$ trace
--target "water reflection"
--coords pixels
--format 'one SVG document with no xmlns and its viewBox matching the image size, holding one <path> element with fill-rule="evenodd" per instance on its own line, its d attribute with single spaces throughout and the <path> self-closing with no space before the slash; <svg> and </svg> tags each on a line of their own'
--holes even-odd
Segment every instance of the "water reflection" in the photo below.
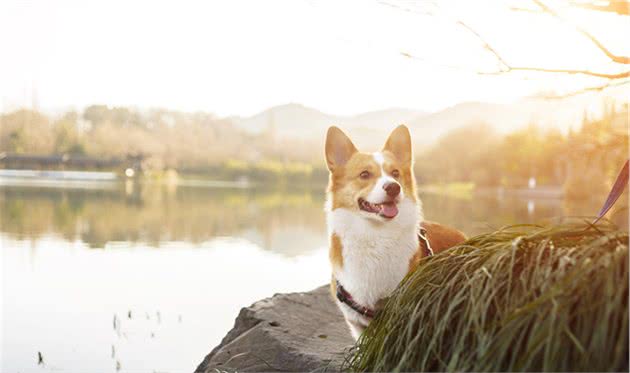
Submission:
<svg viewBox="0 0 630 373">
<path fill-rule="evenodd" d="M 584 217 L 587 221 L 597 214 L 606 196 L 596 196 L 592 199 L 576 201 L 553 198 L 524 199 L 519 197 L 490 195 L 477 195 L 461 198 L 425 194 L 421 196 L 423 203 L 426 219 L 446 223 L 462 230 L 470 236 L 495 230 L 507 225 L 520 224 L 547 224 L 559 221 L 564 217 Z M 617 202 L 616 206 L 606 216 L 622 229 L 628 229 L 628 193 L 624 193 Z"/>
<path fill-rule="evenodd" d="M 291 256 L 307 253 L 326 245 L 326 229 L 323 209 L 324 199 L 323 187 L 316 190 L 281 190 L 270 188 L 233 189 L 225 188 L 167 187 L 159 185 L 122 184 L 102 189 L 83 189 L 0 186 L 0 231 L 20 240 L 36 240 L 44 234 L 55 234 L 68 241 L 81 241 L 92 248 L 116 247 L 116 243 L 141 243 L 158 248 L 173 242 L 203 243 L 217 237 L 236 237 L 246 239 L 264 249 Z M 467 198 L 456 198 L 423 193 L 422 198 L 426 218 L 455 226 L 470 235 L 480 233 L 509 224 L 538 223 L 553 217 L 576 215 L 592 216 L 598 211 L 603 197 L 585 201 L 566 201 L 559 199 L 526 199 L 489 195 L 471 196 Z M 628 226 L 627 214 L 622 211 L 628 200 L 627 193 L 619 200 L 617 209 L 609 215 L 620 227 Z"/>
<path fill-rule="evenodd" d="M 312 190 L 291 190 L 272 188 L 234 189 L 199 187 L 169 187 L 147 184 L 122 183 L 80 188 L 53 188 L 49 186 L 0 186 L 0 246 L 2 250 L 3 351 L 2 371 L 90 371 L 127 372 L 150 371 L 191 371 L 230 328 L 241 307 L 278 292 L 309 290 L 329 280 L 323 187 Z M 460 198 L 422 194 L 426 219 L 448 223 L 472 235 L 511 224 L 540 222 L 555 216 L 570 215 L 594 215 L 604 197 L 581 202 L 552 199 L 529 200 L 489 194 Z M 611 215 L 619 226 L 627 228 L 627 194 Z"/>
<path fill-rule="evenodd" d="M 64 189 L 9 187 L 0 188 L 0 230 L 19 239 L 36 239 L 47 233 L 54 233 L 69 241 L 79 240 L 94 248 L 102 248 L 113 242 L 142 243 L 155 247 L 162 247 L 166 242 L 182 241 L 199 244 L 217 237 L 239 237 L 247 239 L 264 249 L 282 253 L 289 256 L 299 255 L 316 249 L 325 244 L 325 222 L 322 208 L 324 199 L 323 193 L 300 190 L 287 191 L 281 190 L 199 188 L 189 187 L 169 188 L 157 185 L 135 185 L 131 187 L 123 183 L 117 188 L 96 190 L 92 189 Z"/>
</svg>

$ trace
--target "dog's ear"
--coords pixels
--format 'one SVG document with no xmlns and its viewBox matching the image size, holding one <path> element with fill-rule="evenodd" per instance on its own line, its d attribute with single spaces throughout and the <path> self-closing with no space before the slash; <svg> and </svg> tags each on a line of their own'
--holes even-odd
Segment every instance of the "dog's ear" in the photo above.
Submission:
<svg viewBox="0 0 630 373">
<path fill-rule="evenodd" d="M 327 132 L 325 147 L 325 152 L 328 169 L 332 172 L 337 168 L 343 166 L 357 150 L 352 142 L 345 133 L 335 126 L 331 126 Z"/>
<path fill-rule="evenodd" d="M 411 162 L 413 157 L 412 153 L 412 149 L 411 138 L 410 133 L 408 129 L 405 125 L 400 125 L 394 129 L 388 138 L 383 148 L 383 151 L 390 151 L 400 161 L 404 163 Z"/>
</svg>

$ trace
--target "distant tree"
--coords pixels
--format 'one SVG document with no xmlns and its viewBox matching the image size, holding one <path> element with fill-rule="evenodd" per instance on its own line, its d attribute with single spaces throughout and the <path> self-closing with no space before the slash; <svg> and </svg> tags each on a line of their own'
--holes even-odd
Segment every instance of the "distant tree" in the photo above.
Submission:
<svg viewBox="0 0 630 373">
<path fill-rule="evenodd" d="M 109 108 L 105 105 L 92 105 L 87 107 L 84 111 L 83 115 L 84 119 L 90 122 L 94 127 L 104 122 L 108 119 Z"/>
<path fill-rule="evenodd" d="M 432 147 L 417 157 L 416 166 L 416 176 L 423 183 L 473 182 L 477 186 L 504 186 L 521 188 L 527 186 L 529 177 L 535 177 L 539 185 L 563 186 L 570 197 L 583 198 L 598 196 L 607 191 L 628 155 L 628 104 L 617 110 L 613 104 L 609 104 L 602 117 L 595 119 L 586 118 L 579 129 L 570 131 L 568 135 L 564 135 L 557 129 L 544 130 L 534 124 L 500 137 L 485 125 L 472 125 L 458 129 L 446 134 Z"/>
<path fill-rule="evenodd" d="M 591 119 L 585 118 L 580 131 L 574 131 L 568 136 L 566 157 L 568 174 L 565 186 L 566 195 L 576 198 L 587 198 L 607 191 L 613 183 L 614 179 L 627 158 L 629 149 L 628 138 L 628 105 L 626 104 L 619 112 L 610 107 L 605 112 L 604 116 L 598 119 Z"/>
<path fill-rule="evenodd" d="M 416 174 L 420 181 L 424 183 L 466 181 L 471 181 L 477 168 L 490 169 L 493 164 L 487 155 L 488 151 L 496 141 L 498 137 L 492 127 L 484 123 L 479 123 L 466 126 L 453 130 L 438 140 L 437 144 L 424 153 L 420 154 L 416 162 Z M 480 180 L 489 178 L 491 176 L 478 173 L 474 175 Z M 490 180 L 484 180 L 485 185 Z"/>
<path fill-rule="evenodd" d="M 61 118 L 53 124 L 55 139 L 55 152 L 59 153 L 78 154 L 86 154 L 85 144 L 81 140 L 79 132 L 78 133 L 77 122 L 78 114 L 73 111 L 67 113 Z"/>
<path fill-rule="evenodd" d="M 20 153 L 24 153 L 28 152 L 33 153 L 46 154 L 52 152 L 54 148 L 54 140 L 52 134 L 50 122 L 46 116 L 36 111 L 26 109 L 22 109 L 11 113 L 0 115 L 0 151 L 4 151 Z"/>
</svg>

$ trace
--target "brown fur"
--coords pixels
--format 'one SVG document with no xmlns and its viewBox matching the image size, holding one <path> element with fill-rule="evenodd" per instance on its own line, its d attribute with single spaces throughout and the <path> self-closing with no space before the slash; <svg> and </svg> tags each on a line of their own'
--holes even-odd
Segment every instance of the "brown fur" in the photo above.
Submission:
<svg viewBox="0 0 630 373">
<path fill-rule="evenodd" d="M 443 225 L 439 223 L 428 221 L 423 221 L 421 225 L 426 231 L 426 235 L 435 254 L 465 241 L 466 237 L 462 232 L 454 228 Z"/>
<path fill-rule="evenodd" d="M 334 299 L 336 299 L 336 281 L 334 277 L 334 275 L 332 275 L 331 278 L 330 287 L 330 291 L 333 298 Z"/>
<path fill-rule="evenodd" d="M 334 233 L 331 235 L 330 242 L 329 258 L 333 267 L 337 267 L 339 268 L 343 266 L 342 245 L 341 240 L 337 234 Z"/>
<path fill-rule="evenodd" d="M 449 248 L 462 243 L 466 240 L 466 236 L 458 230 L 435 222 L 428 221 L 424 221 L 420 224 L 426 231 L 426 236 L 434 253 L 438 253 Z M 411 258 L 409 265 L 409 272 L 415 270 L 420 260 L 425 256 L 423 247 L 421 242 L 418 252 Z"/>
<path fill-rule="evenodd" d="M 423 256 L 421 247 L 412 257 L 409 262 L 409 264 L 408 273 L 412 272 L 418 265 Z"/>
</svg>

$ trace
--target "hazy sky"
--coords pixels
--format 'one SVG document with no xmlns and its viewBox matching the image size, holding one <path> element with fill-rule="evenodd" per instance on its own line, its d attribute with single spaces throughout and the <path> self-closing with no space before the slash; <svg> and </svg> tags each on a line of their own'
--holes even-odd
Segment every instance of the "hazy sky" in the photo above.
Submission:
<svg viewBox="0 0 630 373">
<path fill-rule="evenodd" d="M 456 24 L 456 20 L 464 20 L 479 32 L 513 64 L 592 69 L 600 71 L 619 71 L 569 24 L 563 24 L 547 16 L 509 9 L 511 5 L 532 6 L 526 0 L 515 2 L 454 1 L 440 2 L 438 8 L 429 1 L 406 2 L 384 1 L 200 1 L 196 2 L 120 1 L 29 1 L 3 0 L 0 4 L 0 42 L 3 56 L 0 60 L 0 111 L 31 105 L 34 97 L 40 109 L 53 110 L 70 107 L 81 108 L 92 103 L 209 111 L 224 115 L 249 115 L 273 105 L 297 102 L 336 114 L 348 114 L 391 107 L 405 107 L 426 110 L 435 110 L 466 100 L 502 102 L 542 91 L 564 91 L 599 82 L 572 76 L 555 76 L 536 74 L 513 74 L 501 77 L 477 75 L 476 70 L 492 71 L 497 68 L 495 59 L 472 34 Z M 630 53 L 630 45 L 622 36 L 630 34 L 627 19 L 611 16 L 585 17 L 584 12 L 561 9 L 570 19 L 587 26 L 618 53 Z M 402 51 L 419 57 L 415 59 L 403 57 Z"/>
</svg>

